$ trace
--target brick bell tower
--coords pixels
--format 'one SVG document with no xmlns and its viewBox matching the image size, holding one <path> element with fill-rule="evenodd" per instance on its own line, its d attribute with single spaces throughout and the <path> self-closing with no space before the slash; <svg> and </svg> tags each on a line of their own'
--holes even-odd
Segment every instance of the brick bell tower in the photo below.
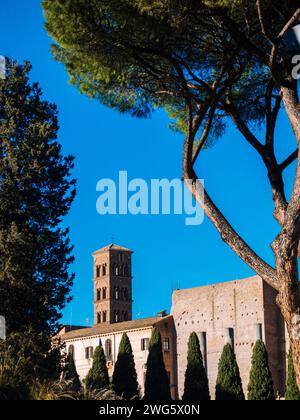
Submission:
<svg viewBox="0 0 300 420">
<path fill-rule="evenodd" d="M 124 322 L 132 320 L 132 251 L 117 245 L 112 244 L 93 253 L 94 263 L 94 325 L 105 324 L 110 324 Z"/>
</svg>

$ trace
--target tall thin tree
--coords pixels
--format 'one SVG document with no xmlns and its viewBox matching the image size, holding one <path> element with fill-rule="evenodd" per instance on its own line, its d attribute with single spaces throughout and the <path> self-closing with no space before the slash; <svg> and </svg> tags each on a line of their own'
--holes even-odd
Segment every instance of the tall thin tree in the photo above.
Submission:
<svg viewBox="0 0 300 420">
<path fill-rule="evenodd" d="M 102 346 L 98 346 L 94 351 L 93 362 L 92 368 L 91 368 L 86 377 L 84 382 L 87 389 L 93 391 L 100 391 L 108 388 L 110 383 L 109 378 L 106 360 L 105 354 Z"/>
<path fill-rule="evenodd" d="M 286 387 L 285 400 L 296 400 L 300 401 L 300 392 L 299 388 L 297 384 L 295 371 L 292 359 L 292 352 L 290 349 L 288 356 L 288 365 L 287 380 Z"/>
<path fill-rule="evenodd" d="M 131 344 L 129 338 L 125 332 L 120 343 L 118 356 L 114 371 L 112 380 L 113 388 L 116 394 L 117 395 L 126 399 L 131 399 L 139 397 L 139 385 L 137 379 L 137 375 L 133 353 Z"/>
<path fill-rule="evenodd" d="M 74 358 L 72 354 L 69 354 L 66 359 L 65 365 L 63 369 L 63 372 L 62 379 L 67 382 L 67 386 L 69 390 L 76 392 L 79 392 L 82 388 L 80 379 L 76 369 Z"/>
<path fill-rule="evenodd" d="M 187 366 L 186 370 L 185 377 L 184 393 L 182 399 L 185 401 L 206 401 L 210 400 L 210 396 L 208 382 L 207 374 L 203 363 L 203 359 L 200 347 L 199 339 L 196 333 L 192 333 L 189 339 L 188 346 Z"/>
<path fill-rule="evenodd" d="M 41 90 L 38 84 L 29 82 L 30 64 L 19 65 L 7 58 L 5 77 L 0 79 L 0 268 L 0 312 L 6 319 L 8 340 L 15 349 L 11 352 L 17 354 L 21 346 L 34 343 L 34 349 L 24 349 L 28 363 L 35 356 L 35 375 L 45 374 L 53 375 L 54 368 L 47 364 L 52 352 L 51 336 L 56 332 L 63 307 L 71 299 L 69 295 L 74 276 L 68 271 L 73 260 L 68 230 L 61 227 L 62 218 L 67 215 L 75 195 L 74 182 L 70 177 L 74 159 L 70 156 L 63 156 L 57 139 L 58 129 L 57 108 L 43 99 Z M 11 334 L 15 334 L 15 340 L 8 339 Z M 21 336 L 26 336 L 28 340 L 23 340 Z"/>
<path fill-rule="evenodd" d="M 250 378 L 248 388 L 248 400 L 268 400 L 272 401 L 275 400 L 274 386 L 271 373 L 268 362 L 268 354 L 264 343 L 262 340 L 258 340 L 255 345 L 253 349 L 252 362 L 250 374 Z"/>
<path fill-rule="evenodd" d="M 148 401 L 167 401 L 171 399 L 170 386 L 168 375 L 165 367 L 162 349 L 162 342 L 161 335 L 158 329 L 155 327 L 152 332 L 150 343 L 149 352 L 147 363 L 146 379 L 145 384 L 145 390 L 144 399 Z"/>
<path fill-rule="evenodd" d="M 236 359 L 235 355 L 230 344 L 226 344 L 224 348 L 219 363 L 218 370 L 218 374 L 216 388 L 216 400 L 224 401 L 228 400 L 232 400 L 241 401 L 245 400 L 239 368 Z"/>
</svg>

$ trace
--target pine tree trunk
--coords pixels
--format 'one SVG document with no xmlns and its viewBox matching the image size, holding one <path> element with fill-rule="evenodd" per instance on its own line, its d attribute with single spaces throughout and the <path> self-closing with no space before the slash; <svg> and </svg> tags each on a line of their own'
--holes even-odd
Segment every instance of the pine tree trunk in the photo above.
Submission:
<svg viewBox="0 0 300 420">
<path fill-rule="evenodd" d="M 290 339 L 297 382 L 300 388 L 300 294 L 298 270 L 298 255 L 300 232 L 300 158 L 299 154 L 300 146 L 300 110 L 299 99 L 297 91 L 297 82 L 290 79 L 290 86 L 281 88 L 281 92 L 285 108 L 297 140 L 298 148 L 298 161 L 294 186 L 290 202 L 286 212 L 284 224 L 281 232 L 272 246 L 276 256 L 276 263 L 280 288 L 279 291 L 279 304 L 286 323 Z"/>
<path fill-rule="evenodd" d="M 286 323 L 293 355 L 293 359 L 298 386 L 300 387 L 300 300 L 299 285 L 297 269 L 297 248 L 293 251 L 294 255 L 290 254 L 291 248 L 286 241 L 286 238 L 281 237 L 285 235 L 280 235 L 280 237 L 273 246 L 276 256 L 277 265 L 280 288 L 278 298 L 278 302 L 284 319 Z"/>
</svg>

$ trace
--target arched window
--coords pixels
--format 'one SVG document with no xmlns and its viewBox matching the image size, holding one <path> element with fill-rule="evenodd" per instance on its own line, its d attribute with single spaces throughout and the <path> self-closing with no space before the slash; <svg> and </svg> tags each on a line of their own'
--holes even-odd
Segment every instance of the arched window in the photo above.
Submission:
<svg viewBox="0 0 300 420">
<path fill-rule="evenodd" d="M 115 311 L 114 316 L 115 323 L 119 323 L 120 321 L 120 315 L 119 311 Z"/>
<path fill-rule="evenodd" d="M 128 296 L 128 289 L 126 288 L 124 288 L 124 300 L 127 301 L 128 301 L 129 297 Z"/>
<path fill-rule="evenodd" d="M 74 360 L 75 356 L 75 349 L 73 345 L 70 345 L 68 349 L 68 354 L 70 357 L 71 355 Z"/>
<path fill-rule="evenodd" d="M 102 293 L 102 297 L 104 301 L 107 297 L 107 289 L 105 288 L 103 288 Z"/>
<path fill-rule="evenodd" d="M 120 275 L 120 272 L 119 265 L 116 264 L 115 267 L 115 275 L 118 276 Z"/>
<path fill-rule="evenodd" d="M 93 357 L 93 347 L 87 347 L 85 350 L 85 355 L 86 359 L 92 359 Z"/>
<path fill-rule="evenodd" d="M 105 355 L 108 360 L 111 359 L 112 355 L 112 342 L 109 338 L 107 341 L 106 339 L 105 346 Z"/>
<path fill-rule="evenodd" d="M 101 299 L 101 289 L 97 289 L 97 301 L 100 301 Z"/>
<path fill-rule="evenodd" d="M 102 266 L 102 276 L 106 276 L 107 272 L 107 268 L 106 264 Z"/>
<path fill-rule="evenodd" d="M 101 324 L 102 319 L 102 315 L 101 312 L 98 312 L 97 315 L 97 323 L 100 324 Z"/>
<path fill-rule="evenodd" d="M 107 311 L 103 311 L 102 315 L 103 321 L 103 323 L 106 323 L 107 321 Z"/>
<path fill-rule="evenodd" d="M 96 277 L 99 278 L 100 276 L 100 274 L 101 266 L 97 266 L 96 269 Z"/>
<path fill-rule="evenodd" d="M 115 290 L 115 299 L 118 300 L 120 299 L 120 291 L 118 287 L 116 287 Z"/>
<path fill-rule="evenodd" d="M 124 276 L 126 276 L 126 278 L 129 274 L 128 265 L 126 264 L 124 268 Z"/>
</svg>

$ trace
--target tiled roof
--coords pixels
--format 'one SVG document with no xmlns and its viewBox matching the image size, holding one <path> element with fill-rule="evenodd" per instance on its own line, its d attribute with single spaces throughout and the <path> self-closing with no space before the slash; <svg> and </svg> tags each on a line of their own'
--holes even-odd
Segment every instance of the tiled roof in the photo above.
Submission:
<svg viewBox="0 0 300 420">
<path fill-rule="evenodd" d="M 93 255 L 100 253 L 106 252 L 110 250 L 123 251 L 133 253 L 131 252 L 134 252 L 129 249 L 115 244 L 111 244 L 94 252 Z"/>
<path fill-rule="evenodd" d="M 91 337 L 100 335 L 104 335 L 108 334 L 113 333 L 123 332 L 136 329 L 140 329 L 153 326 L 164 319 L 166 319 L 169 317 L 154 317 L 150 318 L 141 319 L 125 322 L 114 324 L 100 324 L 91 328 L 86 328 L 74 331 L 72 331 L 61 336 L 63 341 L 81 338 Z"/>
</svg>

